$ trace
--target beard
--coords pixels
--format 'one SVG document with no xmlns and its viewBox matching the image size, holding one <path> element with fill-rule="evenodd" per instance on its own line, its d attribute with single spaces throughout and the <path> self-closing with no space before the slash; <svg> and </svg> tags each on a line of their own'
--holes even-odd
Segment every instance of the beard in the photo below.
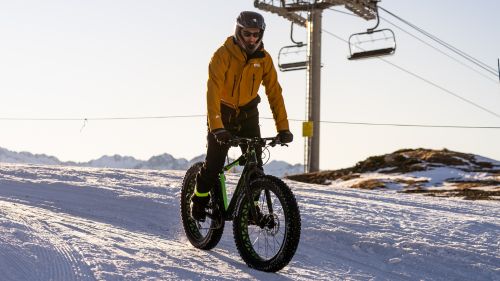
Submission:
<svg viewBox="0 0 500 281">
<path fill-rule="evenodd" d="M 236 26 L 235 30 L 235 34 L 234 36 L 238 45 L 249 55 L 252 55 L 255 51 L 259 49 L 262 44 L 263 32 L 261 32 L 261 34 L 259 38 L 256 42 L 252 44 L 246 43 L 244 39 L 241 34 L 241 27 L 237 26 Z"/>
<path fill-rule="evenodd" d="M 262 39 L 260 39 L 254 43 L 246 43 L 242 37 L 241 36 L 237 36 L 236 40 L 239 46 L 249 55 L 253 54 L 261 45 L 262 41 Z"/>
</svg>

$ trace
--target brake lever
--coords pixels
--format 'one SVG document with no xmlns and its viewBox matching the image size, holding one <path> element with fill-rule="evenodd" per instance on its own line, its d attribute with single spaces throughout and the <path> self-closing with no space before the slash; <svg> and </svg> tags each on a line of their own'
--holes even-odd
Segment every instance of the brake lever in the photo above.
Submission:
<svg viewBox="0 0 500 281">
<path fill-rule="evenodd" d="M 288 148 L 288 144 L 284 143 L 283 143 L 278 139 L 280 138 L 274 138 L 269 144 L 271 147 L 275 147 L 277 145 L 283 146 L 287 146 Z"/>
<path fill-rule="evenodd" d="M 276 139 L 273 139 L 268 145 L 272 147 L 275 147 L 278 143 Z"/>
<path fill-rule="evenodd" d="M 227 142 L 227 146 L 228 145 L 232 147 L 237 147 L 239 144 L 239 142 L 237 138 L 233 138 Z"/>
</svg>

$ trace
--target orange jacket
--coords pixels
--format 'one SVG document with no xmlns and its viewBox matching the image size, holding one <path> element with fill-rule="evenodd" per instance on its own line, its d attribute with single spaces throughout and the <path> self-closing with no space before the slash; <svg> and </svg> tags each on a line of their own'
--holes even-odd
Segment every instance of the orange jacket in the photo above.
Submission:
<svg viewBox="0 0 500 281">
<path fill-rule="evenodd" d="M 237 44 L 231 35 L 225 42 L 214 54 L 209 65 L 209 76 L 207 84 L 207 104 L 209 128 L 211 131 L 220 128 L 224 128 L 221 118 L 221 103 L 234 109 L 239 113 L 239 108 L 247 104 L 257 97 L 257 93 L 261 83 L 265 86 L 265 90 L 275 121 L 277 131 L 285 130 L 289 130 L 287 115 L 282 94 L 282 89 L 277 80 L 277 74 L 269 53 L 262 48 L 247 61 L 247 55 Z"/>
</svg>

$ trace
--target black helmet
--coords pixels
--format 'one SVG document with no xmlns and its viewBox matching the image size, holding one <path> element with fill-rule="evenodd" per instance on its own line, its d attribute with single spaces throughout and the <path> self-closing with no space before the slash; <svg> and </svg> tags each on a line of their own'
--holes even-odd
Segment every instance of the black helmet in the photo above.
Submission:
<svg viewBox="0 0 500 281">
<path fill-rule="evenodd" d="M 237 18 L 237 25 L 243 28 L 259 28 L 262 32 L 264 31 L 266 26 L 262 15 L 256 12 L 248 11 L 242 11 Z"/>
<path fill-rule="evenodd" d="M 234 35 L 239 46 L 245 50 L 249 54 L 253 53 L 261 46 L 262 40 L 266 26 L 262 15 L 256 12 L 248 11 L 244 11 L 239 14 L 236 21 L 235 34 Z M 243 40 L 241 32 L 243 28 L 256 28 L 260 29 L 260 35 L 258 39 L 255 44 L 251 45 L 245 44 L 245 41 Z"/>
</svg>

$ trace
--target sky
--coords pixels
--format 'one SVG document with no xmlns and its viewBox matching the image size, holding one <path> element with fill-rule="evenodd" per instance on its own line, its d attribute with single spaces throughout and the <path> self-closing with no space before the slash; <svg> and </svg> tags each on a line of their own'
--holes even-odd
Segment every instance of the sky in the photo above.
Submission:
<svg viewBox="0 0 500 281">
<path fill-rule="evenodd" d="M 235 17 L 243 10 L 257 11 L 251 0 L 231 1 L 17 1 L 0 0 L 0 146 L 12 150 L 53 155 L 64 161 L 88 161 L 104 155 L 122 154 L 145 160 L 152 156 L 164 153 L 188 159 L 206 153 L 206 119 L 202 116 L 206 111 L 206 87 L 208 64 L 213 53 L 234 31 Z M 397 45 L 396 54 L 386 58 L 357 61 L 348 61 L 348 45 L 330 34 L 345 38 L 374 26 L 374 22 L 329 10 L 323 12 L 321 95 L 321 121 L 476 126 L 500 126 L 500 83 L 494 75 L 479 74 L 423 44 L 387 22 L 381 21 L 380 28 L 392 28 L 396 35 Z M 333 169 L 351 166 L 369 156 L 385 154 L 404 148 L 443 148 L 500 159 L 500 129 L 462 129 L 374 126 L 321 123 L 320 169 Z M 379 5 L 495 68 L 500 54 L 500 41 L 497 12 L 500 8 L 500 2 L 495 0 L 467 1 L 410 1 L 383 0 Z M 306 112 L 306 71 L 278 72 L 289 119 L 304 120 Z M 268 25 L 263 40 L 276 65 L 279 48 L 290 44 L 290 23 L 277 15 L 261 11 Z M 301 121 L 290 121 L 290 127 L 296 138 L 290 146 L 270 149 L 270 158 L 296 164 L 304 161 L 304 141 Z M 84 122 L 84 118 L 175 116 L 197 115 L 189 118 L 122 120 L 91 120 Z M 261 119 L 262 136 L 276 135 L 274 123 L 271 119 Z M 262 86 L 259 92 L 263 100 L 260 106 L 261 117 L 272 117 Z M 410 71 L 447 90 L 439 89 L 401 70 L 387 62 Z M 6 120 L 10 118 L 32 118 L 77 119 L 64 121 Z M 414 31 L 382 11 L 383 17 L 416 35 Z M 306 29 L 295 27 L 296 40 L 306 40 Z M 471 101 L 495 113 L 490 113 L 453 96 L 449 92 Z M 238 150 L 232 149 L 229 156 L 238 156 Z M 347 11 L 341 5 L 336 10 Z"/>
</svg>

